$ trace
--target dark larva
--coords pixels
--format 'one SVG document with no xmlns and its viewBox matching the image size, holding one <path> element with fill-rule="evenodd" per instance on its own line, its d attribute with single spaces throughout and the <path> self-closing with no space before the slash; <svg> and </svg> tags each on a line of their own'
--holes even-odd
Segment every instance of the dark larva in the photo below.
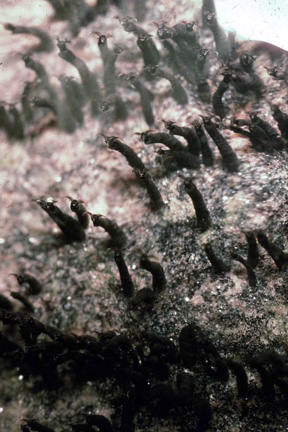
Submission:
<svg viewBox="0 0 288 432">
<path fill-rule="evenodd" d="M 229 360 L 228 362 L 228 366 L 231 370 L 234 375 L 236 376 L 238 393 L 239 397 L 245 397 L 248 391 L 248 379 L 247 374 L 242 364 L 239 362 L 235 360 Z"/>
<path fill-rule="evenodd" d="M 193 203 L 196 215 L 197 220 L 197 224 L 201 231 L 205 231 L 211 227 L 212 223 L 209 210 L 207 208 L 205 202 L 201 193 L 191 179 L 185 179 L 185 190 L 190 197 Z"/>
<path fill-rule="evenodd" d="M 246 233 L 246 238 L 248 245 L 248 252 L 247 261 L 250 266 L 254 269 L 258 265 L 259 259 L 259 252 L 258 247 L 254 233 L 250 232 Z"/>
<path fill-rule="evenodd" d="M 207 256 L 209 260 L 213 267 L 220 272 L 229 272 L 231 267 L 230 264 L 229 264 L 224 261 L 223 260 L 219 254 L 219 251 L 215 252 L 212 245 L 209 243 L 207 243 L 204 249 Z"/>
<path fill-rule="evenodd" d="M 224 74 L 224 78 L 223 79 L 220 83 L 212 98 L 212 103 L 215 114 L 219 116 L 221 120 L 227 116 L 228 110 L 225 106 L 222 100 L 222 98 L 224 94 L 228 89 L 232 78 L 231 74 L 228 72 Z"/>
<path fill-rule="evenodd" d="M 140 100 L 144 117 L 146 121 L 149 126 L 153 126 L 155 121 L 153 111 L 151 104 L 151 95 L 148 91 L 145 86 L 142 82 L 136 75 L 131 73 L 130 75 L 129 73 L 128 79 L 132 84 L 134 88 L 138 91 L 140 96 Z"/>
<path fill-rule="evenodd" d="M 16 278 L 19 285 L 23 285 L 24 284 L 28 286 L 26 293 L 29 294 L 35 295 L 39 294 L 42 290 L 42 286 L 38 280 L 33 276 L 29 274 L 25 273 L 20 273 L 22 274 L 13 274 Z"/>
<path fill-rule="evenodd" d="M 151 35 L 140 33 L 137 38 L 137 44 L 141 51 L 143 58 L 144 64 L 145 66 L 152 65 L 158 65 L 161 59 L 160 53 L 159 52 L 156 46 L 151 37 Z"/>
<path fill-rule="evenodd" d="M 183 127 L 179 126 L 173 122 L 169 121 L 164 121 L 165 125 L 165 126 L 169 131 L 171 134 L 180 136 L 184 137 L 187 141 L 188 145 L 187 150 L 188 148 L 189 152 L 199 158 L 201 145 L 197 134 L 192 127 Z M 173 150 L 175 149 L 170 149 Z"/>
<path fill-rule="evenodd" d="M 32 313 L 34 312 L 34 308 L 30 301 L 28 300 L 26 296 L 18 292 L 11 292 L 10 294 L 12 298 L 18 300 L 25 306 L 26 310 Z"/>
<path fill-rule="evenodd" d="M 229 42 L 224 30 L 221 27 L 218 23 L 216 15 L 216 13 L 212 13 L 208 11 L 204 12 L 206 22 L 208 27 L 209 27 L 213 34 L 216 46 L 216 50 L 218 53 L 218 58 L 221 60 L 228 60 L 229 57 L 231 52 L 231 47 L 229 46 Z"/>
<path fill-rule="evenodd" d="M 42 51 L 49 52 L 53 51 L 54 47 L 54 44 L 50 36 L 38 27 L 14 26 L 13 24 L 12 24 L 5 24 L 5 28 L 10 31 L 14 34 L 29 34 L 35 36 L 40 39 L 40 44 L 33 50 L 36 51 Z"/>
<path fill-rule="evenodd" d="M 277 150 L 283 150 L 285 146 L 285 145 L 284 141 L 280 138 L 279 134 L 276 129 L 272 126 L 266 121 L 262 119 L 257 115 L 253 113 L 250 116 L 252 123 L 263 129 L 266 134 L 273 144 L 274 148 Z"/>
<path fill-rule="evenodd" d="M 278 125 L 280 131 L 283 138 L 288 139 L 288 114 L 282 112 L 278 106 L 274 105 L 272 105 L 272 114 Z"/>
<path fill-rule="evenodd" d="M 188 102 L 188 98 L 187 94 L 180 81 L 171 74 L 168 72 L 158 67 L 151 67 L 146 69 L 152 74 L 152 75 L 166 79 L 171 83 L 172 89 L 172 96 L 175 100 L 175 101 L 181 105 L 186 105 Z"/>
<path fill-rule="evenodd" d="M 58 42 L 58 47 L 60 51 L 58 55 L 64 60 L 68 62 L 74 66 L 78 71 L 82 81 L 83 87 L 87 96 L 91 101 L 92 115 L 97 115 L 100 109 L 99 105 L 102 98 L 99 86 L 96 79 L 95 75 L 91 73 L 84 61 L 74 55 L 66 46 L 65 42 Z"/>
<path fill-rule="evenodd" d="M 248 74 L 242 74 L 238 73 L 232 76 L 232 81 L 234 86 L 236 90 L 240 93 L 246 94 L 246 93 L 250 92 L 254 93 L 257 98 L 258 98 L 262 97 L 264 89 L 263 83 L 259 76 L 254 73 Z"/>
<path fill-rule="evenodd" d="M 211 121 L 210 117 L 204 117 L 204 126 L 206 130 L 210 136 L 213 140 L 222 156 L 224 165 L 228 171 L 233 172 L 238 171 L 239 165 L 240 164 L 238 158 L 236 154 L 229 144 Z"/>
<path fill-rule="evenodd" d="M 118 268 L 122 287 L 124 295 L 127 297 L 132 297 L 134 294 L 134 285 L 126 264 L 120 250 L 116 250 L 114 254 L 114 260 Z"/>
<path fill-rule="evenodd" d="M 53 202 L 49 201 L 45 201 L 42 199 L 36 201 L 43 210 L 47 212 L 50 217 L 58 226 L 69 241 L 84 241 L 86 237 L 85 231 L 79 223 L 72 217 L 62 212 L 59 207 L 55 206 Z"/>
<path fill-rule="evenodd" d="M 154 291 L 158 293 L 163 291 L 165 290 L 167 286 L 167 282 L 164 270 L 162 266 L 158 263 L 154 261 L 152 261 L 146 256 L 148 255 L 143 254 L 140 259 L 140 266 L 152 274 L 152 284 Z"/>
<path fill-rule="evenodd" d="M 109 137 L 105 136 L 105 139 L 110 149 L 115 150 L 119 152 L 125 157 L 129 164 L 133 169 L 139 181 L 146 189 L 150 197 L 151 203 L 151 208 L 157 210 L 164 205 L 161 195 L 158 189 L 154 183 L 148 171 L 142 161 L 137 155 L 132 148 L 118 140 L 116 137 Z"/>
<path fill-rule="evenodd" d="M 135 169 L 134 171 L 141 184 L 145 187 L 150 198 L 150 205 L 152 210 L 157 210 L 161 209 L 164 205 L 164 201 L 163 200 L 160 192 L 153 180 L 148 170 L 146 169 Z"/>
<path fill-rule="evenodd" d="M 127 242 L 127 238 L 123 230 L 118 225 L 115 221 L 111 220 L 104 216 L 99 214 L 91 214 L 90 212 L 92 222 L 94 227 L 101 227 L 110 235 L 110 239 L 109 243 L 111 247 L 124 248 Z"/>
<path fill-rule="evenodd" d="M 66 197 L 71 201 L 70 205 L 71 211 L 76 213 L 79 224 L 85 229 L 87 229 L 89 225 L 89 216 L 87 213 L 86 209 L 83 205 L 84 201 L 74 199 L 68 196 Z"/>
<path fill-rule="evenodd" d="M 256 276 L 253 269 L 249 264 L 244 258 L 237 254 L 234 254 L 232 258 L 237 261 L 241 263 L 245 268 L 247 272 L 249 284 L 251 287 L 255 287 L 257 285 L 257 281 Z"/>
<path fill-rule="evenodd" d="M 202 158 L 204 166 L 208 167 L 213 165 L 214 163 L 214 159 L 212 151 L 210 148 L 207 138 L 202 125 L 200 123 L 196 122 L 195 121 L 194 125 L 197 136 L 200 143 Z"/>
<path fill-rule="evenodd" d="M 170 150 L 177 151 L 185 151 L 185 148 L 181 142 L 172 135 L 169 134 L 164 132 L 159 132 L 145 131 L 147 132 L 142 132 L 140 135 L 145 144 L 148 145 L 157 143 L 161 143 L 167 146 Z"/>
<path fill-rule="evenodd" d="M 169 167 L 169 162 L 172 158 L 172 161 L 176 162 L 176 166 L 178 170 L 178 168 L 199 169 L 200 167 L 200 163 L 199 158 L 191 154 L 186 151 L 167 151 L 160 149 L 156 152 L 164 157 L 165 162 L 168 162 L 168 169 Z"/>
<path fill-rule="evenodd" d="M 257 236 L 258 241 L 260 244 L 267 252 L 271 257 L 275 263 L 279 270 L 283 270 L 287 268 L 288 262 L 288 254 L 282 251 L 282 249 L 276 245 L 276 244 L 269 240 L 267 236 L 262 232 L 259 232 Z"/>
<path fill-rule="evenodd" d="M 29 100 L 30 98 L 30 94 L 33 87 L 33 83 L 32 82 L 28 82 L 25 86 L 23 90 L 21 100 L 22 110 L 24 117 L 27 122 L 31 122 L 33 119 L 33 111 Z M 1 113 L 0 115 L 1 117 Z"/>
<path fill-rule="evenodd" d="M 251 55 L 248 53 L 245 52 L 240 55 L 240 64 L 243 70 L 248 73 L 252 73 L 253 71 L 253 65 L 256 58 L 255 56 Z"/>
</svg>

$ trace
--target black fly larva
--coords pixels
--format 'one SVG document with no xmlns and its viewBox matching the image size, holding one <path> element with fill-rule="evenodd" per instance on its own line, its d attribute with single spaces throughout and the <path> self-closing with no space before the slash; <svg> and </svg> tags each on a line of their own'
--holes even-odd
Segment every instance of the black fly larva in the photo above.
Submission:
<svg viewBox="0 0 288 432">
<path fill-rule="evenodd" d="M 83 87 L 87 96 L 91 101 L 92 115 L 97 115 L 100 109 L 99 104 L 101 101 L 101 94 L 99 86 L 96 79 L 95 74 L 91 73 L 84 61 L 77 57 L 66 47 L 66 43 L 63 41 L 59 41 L 57 45 L 60 51 L 58 55 L 64 60 L 73 65 L 78 71 L 82 81 Z"/>
<path fill-rule="evenodd" d="M 109 234 L 110 238 L 109 245 L 110 243 L 111 247 L 121 248 L 125 247 L 125 246 L 127 242 L 127 238 L 123 230 L 119 227 L 117 223 L 113 220 L 108 219 L 106 216 L 99 214 L 93 214 L 89 212 L 94 227 L 101 227 Z"/>
<path fill-rule="evenodd" d="M 252 73 L 253 71 L 253 65 L 256 59 L 256 57 L 246 52 L 245 52 L 240 55 L 240 64 L 243 70 L 247 73 Z"/>
<path fill-rule="evenodd" d="M 45 104 L 47 99 L 47 106 L 55 112 L 59 123 L 59 127 L 65 130 L 69 133 L 72 133 L 76 129 L 75 123 L 72 117 L 69 109 L 59 98 L 57 93 L 54 88 L 50 85 L 48 76 L 46 71 L 44 67 L 41 63 L 35 61 L 30 57 L 27 54 L 22 57 L 26 67 L 34 71 L 39 78 L 44 89 L 48 95 L 48 99 L 45 94 L 43 99 Z M 41 101 L 42 97 L 38 100 Z"/>
<path fill-rule="evenodd" d="M 132 73 L 128 74 L 127 78 L 138 92 L 140 96 L 140 100 L 144 117 L 148 125 L 151 126 L 153 125 L 155 121 L 153 112 L 151 104 L 151 92 L 149 92 L 143 83 L 136 74 Z"/>
<path fill-rule="evenodd" d="M 168 26 L 165 22 L 157 23 L 152 23 L 154 24 L 158 27 L 157 34 L 158 38 L 161 40 L 167 39 L 168 38 L 173 39 L 177 41 L 181 39 L 186 41 L 189 42 L 196 42 L 197 38 L 193 28 L 194 23 L 193 22 L 189 23 L 183 21 L 171 27 Z"/>
<path fill-rule="evenodd" d="M 143 34 L 144 33 L 139 33 L 137 39 L 137 45 L 141 51 L 144 63 L 145 66 L 152 65 L 158 65 L 161 60 L 161 57 L 159 52 L 153 40 L 151 35 Z"/>
<path fill-rule="evenodd" d="M 81 27 L 86 27 L 89 23 L 93 22 L 96 17 L 97 13 L 94 8 L 87 4 L 85 0 L 78 0 L 74 2 L 67 2 L 71 10 L 69 20 L 69 28 L 71 32 L 73 37 L 76 37 L 79 33 Z"/>
<path fill-rule="evenodd" d="M 208 26 L 207 21 L 207 15 L 209 14 L 216 15 L 216 11 L 215 4 L 214 0 L 203 0 L 202 7 L 202 23 L 203 27 L 207 27 Z"/>
<path fill-rule="evenodd" d="M 233 119 L 232 117 L 231 124 L 233 124 L 237 126 L 246 126 L 250 127 L 252 125 L 252 121 L 247 119 L 238 119 L 234 117 Z"/>
<path fill-rule="evenodd" d="M 105 112 L 109 110 L 109 109 L 113 107 L 114 109 L 115 121 L 127 120 L 129 114 L 126 105 L 119 96 L 115 95 L 110 95 L 110 96 L 105 99 L 107 100 L 102 101 L 101 105 L 101 109 Z"/>
<path fill-rule="evenodd" d="M 98 45 L 103 63 L 104 63 L 104 65 L 107 60 L 113 53 L 108 46 L 107 38 L 106 35 L 98 33 L 99 32 L 94 32 L 98 37 Z"/>
<path fill-rule="evenodd" d="M 14 132 L 13 125 L 12 121 L 3 103 L 1 103 L 0 106 L 0 129 L 3 129 L 6 133 L 8 138 L 12 138 L 14 136 Z"/>
<path fill-rule="evenodd" d="M 143 185 L 147 191 L 148 194 L 150 198 L 150 203 L 151 209 L 156 211 L 157 210 L 161 209 L 164 205 L 164 201 L 163 200 L 160 192 L 153 180 L 148 170 L 146 168 L 144 169 L 134 169 L 134 171 L 141 185 Z"/>
<path fill-rule="evenodd" d="M 220 83 L 217 89 L 213 95 L 212 98 L 212 103 L 214 111 L 215 114 L 220 117 L 221 120 L 227 116 L 228 110 L 224 103 L 223 104 L 222 98 L 224 94 L 228 89 L 232 78 L 232 76 L 230 72 L 226 72 L 225 71 L 223 80 Z"/>
<path fill-rule="evenodd" d="M 0 309 L 5 309 L 3 310 L 11 311 L 13 308 L 12 304 L 8 298 L 2 294 L 0 294 Z"/>
<path fill-rule="evenodd" d="M 186 105 L 188 102 L 188 98 L 187 94 L 180 81 L 173 75 L 157 66 L 149 66 L 145 69 L 154 76 L 155 76 L 166 79 L 167 80 L 171 83 L 172 92 L 172 96 L 177 103 L 181 105 Z"/>
<path fill-rule="evenodd" d="M 16 277 L 17 281 L 20 286 L 25 284 L 26 287 L 27 285 L 26 294 L 36 295 L 39 294 L 42 290 L 42 286 L 38 280 L 33 276 L 27 273 L 15 274 L 14 273 L 10 275 L 12 275 Z"/>
<path fill-rule="evenodd" d="M 197 224 L 201 231 L 205 231 L 211 227 L 212 223 L 209 210 L 208 210 L 203 197 L 201 193 L 191 179 L 185 179 L 184 186 L 185 186 L 185 190 L 191 199 L 195 210 L 197 220 Z"/>
<path fill-rule="evenodd" d="M 18 109 L 15 105 L 10 105 L 9 108 L 9 112 L 12 124 L 13 130 L 13 135 L 16 139 L 20 140 L 24 139 L 25 135 L 25 129 L 23 121 L 20 113 Z"/>
<path fill-rule="evenodd" d="M 188 144 L 187 148 L 190 153 L 198 157 L 199 157 L 201 145 L 200 144 L 198 136 L 195 132 L 193 128 L 189 127 L 184 127 L 176 125 L 174 122 L 170 121 L 164 121 L 165 127 L 169 130 L 170 134 L 175 135 L 181 136 L 185 138 Z M 171 150 L 177 150 L 172 148 L 171 148 Z M 181 149 L 178 150 L 183 150 L 183 148 Z"/>
<path fill-rule="evenodd" d="M 117 137 L 113 136 L 106 136 L 104 135 L 105 142 L 108 144 L 108 148 L 120 152 L 126 159 L 130 166 L 134 169 L 145 170 L 145 166 L 144 164 L 133 149 L 127 145 L 121 142 Z"/>
<path fill-rule="evenodd" d="M 143 22 L 145 18 L 147 10 L 147 0 L 143 0 L 140 2 L 136 0 L 134 0 L 134 13 L 136 18 L 138 22 Z"/>
<path fill-rule="evenodd" d="M 273 144 L 276 150 L 281 150 L 285 147 L 285 143 L 284 142 L 279 135 L 278 131 L 266 121 L 262 119 L 257 115 L 253 112 L 250 116 L 252 123 L 264 130 L 264 131 L 269 139 Z"/>
<path fill-rule="evenodd" d="M 132 148 L 127 145 L 123 143 L 116 137 L 110 136 L 112 137 L 105 136 L 105 140 L 108 145 L 109 149 L 115 150 L 121 153 L 125 157 L 129 164 L 133 169 L 139 181 L 146 189 L 150 197 L 151 203 L 151 207 L 156 210 L 162 207 L 164 204 L 160 193 L 153 181 L 150 174 L 142 161 L 137 155 Z"/>
<path fill-rule="evenodd" d="M 57 115 L 57 108 L 53 102 L 51 100 L 43 98 L 37 97 L 33 97 L 32 99 L 31 97 L 31 102 L 35 108 L 46 108 L 50 110 L 56 115 Z"/>
<path fill-rule="evenodd" d="M 186 151 L 173 151 L 171 150 L 167 151 L 162 149 L 158 149 L 157 152 L 159 155 L 163 155 L 165 161 L 170 161 L 170 158 L 171 160 L 176 162 L 177 170 L 178 168 L 199 169 L 200 167 L 200 161 L 198 157 Z"/>
<path fill-rule="evenodd" d="M 71 12 L 71 7 L 67 7 L 67 3 L 65 0 L 64 2 L 61 0 L 45 0 L 51 5 L 55 12 L 55 18 L 59 20 L 65 20 L 70 18 Z"/>
<path fill-rule="evenodd" d="M 255 357 L 251 359 L 250 363 L 251 367 L 256 369 L 260 376 L 261 377 L 262 389 L 261 389 L 263 393 L 267 398 L 269 402 L 273 402 L 275 401 L 276 393 L 274 386 L 274 378 L 271 372 L 266 369 L 263 365 L 261 360 L 261 356 L 257 357 Z"/>
<path fill-rule="evenodd" d="M 243 365 L 239 362 L 231 359 L 227 361 L 228 368 L 229 367 L 230 368 L 232 372 L 236 377 L 238 393 L 239 397 L 245 397 L 248 391 L 248 377 Z"/>
<path fill-rule="evenodd" d="M 69 196 L 65 196 L 71 201 L 70 206 L 71 211 L 76 213 L 79 224 L 85 229 L 87 229 L 89 225 L 89 216 L 85 207 L 83 206 L 84 202 L 85 201 L 73 199 L 73 198 Z"/>
<path fill-rule="evenodd" d="M 15 26 L 9 23 L 4 25 L 5 29 L 9 30 L 10 31 L 14 34 L 28 34 L 32 35 L 36 37 L 41 40 L 40 41 L 41 43 L 33 50 L 35 51 L 42 51 L 49 52 L 53 51 L 54 47 L 54 44 L 52 40 L 49 35 L 39 28 L 37 27 Z"/>
<path fill-rule="evenodd" d="M 40 79 L 43 84 L 48 84 L 49 78 L 48 80 L 48 75 L 43 65 L 39 62 L 37 62 L 28 55 L 24 55 L 22 58 L 25 64 L 25 67 L 30 69 L 33 70 Z"/>
<path fill-rule="evenodd" d="M 75 94 L 74 88 L 72 84 L 73 80 L 67 77 L 60 76 L 59 78 L 60 82 L 65 94 L 65 101 L 66 103 L 69 107 L 73 116 L 77 122 L 81 125 L 82 125 L 84 120 L 84 116 L 82 111 L 81 108 L 81 104 L 79 100 Z"/>
<path fill-rule="evenodd" d="M 228 263 L 223 260 L 219 253 L 219 251 L 215 252 L 211 243 L 207 243 L 204 248 L 206 254 L 210 262 L 215 269 L 220 272 L 229 272 L 231 267 Z"/>
<path fill-rule="evenodd" d="M 257 285 L 257 281 L 256 276 L 253 269 L 245 259 L 241 256 L 237 254 L 233 254 L 232 257 L 235 260 L 241 263 L 245 268 L 247 272 L 249 285 L 252 287 L 254 287 Z"/>
<path fill-rule="evenodd" d="M 114 253 L 114 260 L 118 268 L 121 282 L 121 284 L 123 291 L 125 297 L 132 297 L 134 294 L 134 284 L 130 275 L 129 271 L 122 254 L 120 250 L 116 249 Z"/>
<path fill-rule="evenodd" d="M 208 11 L 204 12 L 205 16 L 205 20 L 208 26 L 212 32 L 214 37 L 216 48 L 216 50 L 218 54 L 218 59 L 221 60 L 228 60 L 230 56 L 231 52 L 231 47 L 229 46 L 229 42 L 225 32 L 219 24 L 217 20 L 216 13 L 212 13 Z"/>
<path fill-rule="evenodd" d="M 32 313 L 34 312 L 34 308 L 30 301 L 29 301 L 27 297 L 19 292 L 11 292 L 10 294 L 12 298 L 13 298 L 19 301 L 25 306 L 26 310 Z"/>
<path fill-rule="evenodd" d="M 157 31 L 157 35 L 160 40 L 171 39 L 176 43 L 178 50 L 178 55 L 183 63 L 187 68 L 192 70 L 195 66 L 196 50 L 202 47 L 198 43 L 195 33 L 194 34 L 193 25 L 191 26 L 183 22 L 176 25 L 172 27 L 168 27 L 165 22 L 158 23 L 154 23 L 158 27 Z M 192 34 L 196 37 L 194 41 L 194 37 L 190 38 Z"/>
<path fill-rule="evenodd" d="M 264 151 L 268 151 L 268 152 L 272 150 L 271 145 L 271 143 L 267 141 L 267 135 L 264 140 L 260 140 L 255 137 L 258 136 L 256 135 L 261 136 L 261 130 L 259 134 L 259 128 L 257 129 L 254 127 L 257 125 L 253 125 L 249 120 L 241 120 L 243 119 L 236 120 L 234 119 L 235 124 L 239 124 L 248 125 L 249 130 L 248 131 L 232 124 L 229 128 L 236 133 L 238 133 L 245 137 L 249 139 L 252 145 L 253 149 L 260 152 Z M 262 129 L 262 136 L 264 132 Z"/>
<path fill-rule="evenodd" d="M 273 152 L 274 148 L 274 144 L 271 141 L 265 130 L 261 127 L 254 123 L 248 127 L 252 140 L 258 142 L 260 146 L 262 146 L 263 151 L 265 151 L 269 153 Z"/>
<path fill-rule="evenodd" d="M 204 73 L 204 69 L 206 62 L 207 57 L 209 53 L 209 50 L 200 48 L 197 52 L 196 61 L 197 77 L 198 81 L 200 78 L 205 78 Z"/>
<path fill-rule="evenodd" d="M 270 76 L 271 76 L 276 80 L 282 81 L 282 80 L 286 82 L 287 85 L 288 75 L 287 71 L 281 70 L 276 66 L 275 66 L 271 68 L 269 68 L 265 67 L 265 68 Z"/>
<path fill-rule="evenodd" d="M 172 135 L 169 134 L 164 132 L 154 132 L 149 130 L 144 132 L 140 133 L 141 140 L 147 145 L 159 143 L 163 144 L 169 148 L 170 150 L 177 151 L 185 151 L 185 148 L 181 142 Z"/>
<path fill-rule="evenodd" d="M 177 46 L 171 42 L 167 40 L 163 40 L 163 44 L 165 48 L 169 53 L 171 58 L 172 63 L 176 69 L 179 74 L 184 77 L 186 81 L 190 84 L 195 85 L 196 81 L 195 75 L 194 74 L 191 68 L 187 67 L 186 65 L 181 58 L 179 50 Z"/>
<path fill-rule="evenodd" d="M 115 65 L 118 55 L 117 50 L 113 50 L 109 49 L 107 42 L 107 37 L 104 35 L 100 35 L 98 39 L 98 45 L 101 55 L 104 66 L 104 70 L 103 79 L 105 88 L 106 96 L 116 93 L 116 76 Z"/>
<path fill-rule="evenodd" d="M 212 139 L 218 148 L 219 152 L 220 152 L 223 159 L 223 163 L 226 168 L 229 172 L 233 172 L 238 171 L 239 165 L 240 164 L 237 155 L 226 140 L 218 130 L 216 126 L 211 121 L 210 117 L 203 117 L 203 120 L 205 129 Z"/>
<path fill-rule="evenodd" d="M 42 424 L 35 419 L 22 419 L 21 422 L 21 428 L 22 432 L 29 432 L 31 429 L 31 431 L 40 432 L 54 432 L 54 429 L 51 428 Z"/>
<path fill-rule="evenodd" d="M 33 82 L 29 82 L 25 84 L 22 94 L 21 98 L 21 102 L 22 110 L 24 117 L 27 122 L 31 122 L 33 118 L 33 111 L 30 102 L 30 94 L 33 86 Z M 0 115 L 1 117 L 1 113 Z"/>
<path fill-rule="evenodd" d="M 202 102 L 210 103 L 211 99 L 211 90 L 208 82 L 206 78 L 200 78 L 199 80 L 198 76 L 196 80 L 197 82 L 197 89 L 199 97 Z"/>
<path fill-rule="evenodd" d="M 235 88 L 239 93 L 245 94 L 250 92 L 254 93 L 257 98 L 260 98 L 263 94 L 264 87 L 263 82 L 259 76 L 254 73 L 246 74 L 242 73 L 236 73 L 232 75 L 232 81 Z"/>
<path fill-rule="evenodd" d="M 259 252 L 257 243 L 255 235 L 253 232 L 247 232 L 246 234 L 246 238 L 248 245 L 248 251 L 247 260 L 248 264 L 252 267 L 253 270 L 258 265 L 259 259 Z"/>
<path fill-rule="evenodd" d="M 136 19 L 129 16 L 125 17 L 124 16 L 121 20 L 119 17 L 114 17 L 118 19 L 119 19 L 120 24 L 124 27 L 123 28 L 126 32 L 138 34 L 144 34 L 148 36 L 149 34 L 141 27 L 137 24 L 137 20 Z"/>
<path fill-rule="evenodd" d="M 182 328 L 178 338 L 181 358 L 185 367 L 191 367 L 196 363 L 199 352 L 201 340 L 204 342 L 204 338 L 203 333 L 199 327 L 193 323 L 190 323 Z"/>
<path fill-rule="evenodd" d="M 59 76 L 60 81 L 65 83 L 65 85 L 73 95 L 73 98 L 76 100 L 79 107 L 83 107 L 86 103 L 87 99 L 82 85 L 73 77 L 69 76 L 64 76 L 66 77 L 61 76 L 60 78 Z"/>
<path fill-rule="evenodd" d="M 263 232 L 259 232 L 257 236 L 258 241 L 260 244 L 267 252 L 274 261 L 279 270 L 283 270 L 287 268 L 288 264 L 288 254 L 282 251 L 282 249 L 276 245 L 276 244 L 269 240 L 267 236 Z"/>
<path fill-rule="evenodd" d="M 43 210 L 47 212 L 50 217 L 58 226 L 68 240 L 73 241 L 84 241 L 86 237 L 85 231 L 81 225 L 74 218 L 67 214 L 62 212 L 59 207 L 55 206 L 54 201 L 46 201 L 42 199 L 38 199 L 36 202 Z"/>
<path fill-rule="evenodd" d="M 158 263 L 154 261 L 151 261 L 146 254 L 142 254 L 141 258 L 140 259 L 140 267 L 146 270 L 152 274 L 152 284 L 154 292 L 158 293 L 163 291 L 166 289 L 167 285 L 167 281 L 163 267 Z"/>
<path fill-rule="evenodd" d="M 282 112 L 278 106 L 276 105 L 272 105 L 272 113 L 273 117 L 277 123 L 280 131 L 283 138 L 288 139 L 288 114 Z"/>
<path fill-rule="evenodd" d="M 198 122 L 194 122 L 194 127 L 200 143 L 202 158 L 204 166 L 208 167 L 213 165 L 214 163 L 214 159 L 212 150 L 211 150 L 205 133 L 202 124 Z"/>
</svg>

